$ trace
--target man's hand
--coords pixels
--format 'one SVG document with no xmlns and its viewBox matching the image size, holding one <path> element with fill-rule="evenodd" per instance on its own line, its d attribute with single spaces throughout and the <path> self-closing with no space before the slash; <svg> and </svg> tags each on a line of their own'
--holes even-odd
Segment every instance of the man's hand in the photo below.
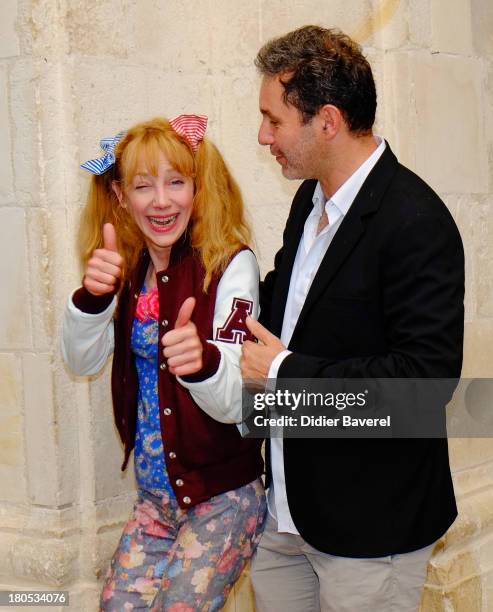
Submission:
<svg viewBox="0 0 493 612">
<path fill-rule="evenodd" d="M 179 311 L 176 321 L 174 329 L 166 333 L 162 339 L 164 357 L 167 359 L 167 363 L 170 373 L 179 376 L 184 376 L 196 373 L 202 369 L 203 365 L 202 355 L 203 351 L 202 343 L 198 335 L 196 325 L 190 320 L 196 303 L 195 298 L 189 297 L 183 303 Z"/>
<path fill-rule="evenodd" d="M 93 295 L 100 296 L 109 293 L 114 292 L 118 281 L 121 275 L 121 270 L 123 263 L 123 259 L 117 250 L 116 234 L 114 226 L 110 223 L 106 223 L 103 227 L 103 248 L 94 250 L 87 264 L 83 280 L 84 287 Z"/>
<path fill-rule="evenodd" d="M 243 379 L 258 382 L 265 384 L 271 364 L 275 357 L 286 348 L 280 340 L 257 321 L 250 317 L 247 317 L 246 324 L 251 333 L 259 340 L 259 344 L 249 341 L 243 342 L 240 364 Z"/>
</svg>

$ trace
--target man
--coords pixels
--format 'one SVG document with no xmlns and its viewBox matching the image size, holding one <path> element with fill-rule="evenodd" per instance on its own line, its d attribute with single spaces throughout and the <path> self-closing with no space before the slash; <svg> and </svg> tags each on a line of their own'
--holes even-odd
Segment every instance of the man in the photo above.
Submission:
<svg viewBox="0 0 493 612">
<path fill-rule="evenodd" d="M 464 271 L 463 248 L 456 226 L 444 203 L 420 178 L 399 164 L 386 141 L 372 134 L 377 98 L 371 70 L 358 45 L 339 31 L 307 26 L 265 44 L 255 60 L 261 75 L 259 144 L 268 145 L 287 179 L 305 179 L 295 195 L 273 271 L 267 275 L 262 287 L 260 323 L 248 318 L 248 326 L 260 343 L 245 342 L 241 365 L 244 379 L 309 378 L 459 378 L 462 360 Z M 258 612 L 307 612 L 416 611 L 433 545 L 457 517 L 445 439 L 286 439 L 268 440 L 269 519 L 251 572 Z"/>
</svg>

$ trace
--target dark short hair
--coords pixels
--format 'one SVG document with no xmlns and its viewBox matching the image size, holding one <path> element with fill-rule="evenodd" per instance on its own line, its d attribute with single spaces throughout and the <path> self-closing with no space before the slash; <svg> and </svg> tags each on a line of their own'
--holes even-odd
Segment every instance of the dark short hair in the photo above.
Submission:
<svg viewBox="0 0 493 612">
<path fill-rule="evenodd" d="M 360 45 L 338 29 L 328 29 L 317 26 L 304 26 L 285 35 L 267 42 L 258 53 L 255 63 L 261 74 L 268 76 L 279 76 L 285 90 L 284 99 L 299 110 L 305 123 L 308 123 L 324 104 L 332 104 L 340 110 L 350 130 L 355 132 L 366 133 L 371 130 L 375 119 L 376 103 L 376 90 L 371 68 L 363 54 Z"/>
</svg>

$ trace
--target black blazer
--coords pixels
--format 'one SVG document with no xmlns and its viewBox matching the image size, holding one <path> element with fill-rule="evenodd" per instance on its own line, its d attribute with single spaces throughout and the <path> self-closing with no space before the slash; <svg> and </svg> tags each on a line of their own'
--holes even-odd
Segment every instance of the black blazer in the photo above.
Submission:
<svg viewBox="0 0 493 612">
<path fill-rule="evenodd" d="M 283 361 L 278 378 L 458 378 L 461 372 L 463 340 L 464 257 L 460 234 L 446 206 L 432 189 L 411 171 L 400 165 L 388 145 L 365 181 L 331 243 L 310 288 L 288 347 L 293 353 Z M 449 465 L 447 439 L 289 439 L 284 440 L 285 476 L 289 508 L 296 527 L 305 540 L 319 550 L 339 556 L 374 557 L 407 552 L 432 544 L 449 528 L 457 513 Z M 276 335 L 280 336 L 292 268 L 306 218 L 311 210 L 316 180 L 304 181 L 294 198 L 283 236 L 283 245 L 275 258 L 275 268 L 266 276 L 261 288 L 261 322 Z"/>
</svg>

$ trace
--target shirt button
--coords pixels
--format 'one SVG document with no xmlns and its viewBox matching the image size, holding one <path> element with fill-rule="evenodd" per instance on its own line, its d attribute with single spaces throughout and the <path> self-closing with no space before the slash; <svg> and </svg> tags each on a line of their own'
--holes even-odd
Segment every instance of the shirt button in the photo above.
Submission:
<svg viewBox="0 0 493 612">
<path fill-rule="evenodd" d="M 175 459 L 176 457 L 176 453 L 172 451 L 169 452 L 169 456 L 171 459 Z"/>
<path fill-rule="evenodd" d="M 165 370 L 167 366 L 166 365 L 164 362 L 162 363 L 161 363 L 159 367 L 160 367 L 161 370 Z"/>
<path fill-rule="evenodd" d="M 163 327 L 167 327 L 168 325 L 168 321 L 167 319 L 163 319 L 161 323 L 161 324 Z"/>
<path fill-rule="evenodd" d="M 184 481 L 181 479 L 177 479 L 176 481 L 176 485 L 179 487 L 183 486 L 184 485 Z"/>
<path fill-rule="evenodd" d="M 161 280 L 162 280 L 163 283 L 167 283 L 169 279 L 170 278 L 166 275 L 164 275 Z"/>
<path fill-rule="evenodd" d="M 171 413 L 172 412 L 170 408 L 166 407 L 163 411 L 164 415 L 169 416 Z"/>
<path fill-rule="evenodd" d="M 140 298 L 139 297 L 139 296 L 136 292 L 134 295 L 135 300 L 136 299 Z"/>
<path fill-rule="evenodd" d="M 186 495 L 183 499 L 183 502 L 186 504 L 190 504 L 191 502 L 191 498 L 187 496 Z"/>
</svg>

